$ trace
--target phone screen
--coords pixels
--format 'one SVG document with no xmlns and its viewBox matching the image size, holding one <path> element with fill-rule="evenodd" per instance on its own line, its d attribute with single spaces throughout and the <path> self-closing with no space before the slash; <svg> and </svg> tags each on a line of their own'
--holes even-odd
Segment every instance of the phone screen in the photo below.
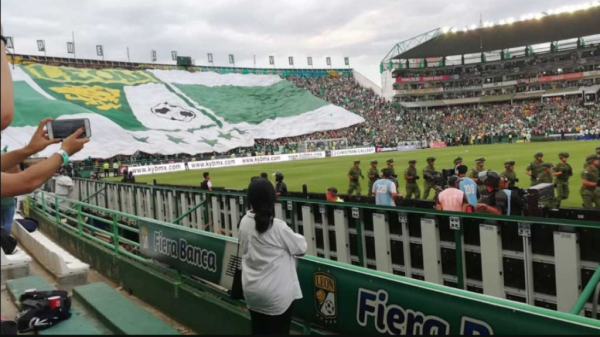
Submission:
<svg viewBox="0 0 600 337">
<path fill-rule="evenodd" d="M 50 122 L 50 126 L 52 129 L 52 139 L 63 139 L 67 138 L 77 131 L 78 129 L 82 128 L 86 128 L 86 119 L 78 119 L 76 120 L 62 120 L 54 121 Z M 87 138 L 91 136 L 87 134 L 88 129 L 80 138 Z"/>
</svg>

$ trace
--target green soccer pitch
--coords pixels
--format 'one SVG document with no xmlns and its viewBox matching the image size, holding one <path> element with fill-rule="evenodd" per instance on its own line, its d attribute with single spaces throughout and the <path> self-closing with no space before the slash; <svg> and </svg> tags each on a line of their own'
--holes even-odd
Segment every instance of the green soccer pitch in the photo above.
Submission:
<svg viewBox="0 0 600 337">
<path fill-rule="evenodd" d="M 416 159 L 418 172 L 422 177 L 422 170 L 426 165 L 426 158 L 433 156 L 437 159 L 435 167 L 439 171 L 445 168 L 454 168 L 453 162 L 456 157 L 462 157 L 469 170 L 475 166 L 475 160 L 483 156 L 486 160 L 486 169 L 503 172 L 505 160 L 516 160 L 515 171 L 520 182 L 518 186 L 524 188 L 530 187 L 530 180 L 524 170 L 533 159 L 534 154 L 540 151 L 544 153 L 544 161 L 556 164 L 559 160 L 558 153 L 567 152 L 571 155 L 569 162 L 573 168 L 574 175 L 570 180 L 570 199 L 563 201 L 562 206 L 581 207 L 582 201 L 580 193 L 582 172 L 586 157 L 595 153 L 595 148 L 600 145 L 600 141 L 589 141 L 585 142 L 571 141 L 567 142 L 549 142 L 471 146 L 420 150 L 408 152 L 393 152 L 353 157 L 344 157 L 249 166 L 209 170 L 213 185 L 230 189 L 244 189 L 248 187 L 251 178 L 259 175 L 263 172 L 268 173 L 272 182 L 274 172 L 282 172 L 285 176 L 285 181 L 290 191 L 302 191 L 302 185 L 307 184 L 309 192 L 324 193 L 329 186 L 337 187 L 341 194 L 346 194 L 348 186 L 347 173 L 353 165 L 353 161 L 357 159 L 362 161 L 361 168 L 366 179 L 371 160 L 378 160 L 380 170 L 386 166 L 386 160 L 392 157 L 395 161 L 395 170 L 400 177 L 400 185 L 403 195 L 405 191 L 405 182 L 402 177 L 410 159 Z M 135 177 L 137 181 L 152 184 L 155 178 L 159 184 L 190 185 L 198 186 L 203 180 L 202 175 L 204 171 L 188 171 Z M 361 180 L 362 192 L 365 196 L 368 188 L 368 180 Z M 418 181 L 422 188 L 423 179 Z"/>
</svg>

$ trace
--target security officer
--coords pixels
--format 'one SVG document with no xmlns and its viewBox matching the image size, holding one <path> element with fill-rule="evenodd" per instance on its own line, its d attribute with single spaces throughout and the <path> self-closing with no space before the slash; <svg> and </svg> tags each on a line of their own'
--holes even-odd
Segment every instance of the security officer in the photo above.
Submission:
<svg viewBox="0 0 600 337">
<path fill-rule="evenodd" d="M 420 179 L 417 173 L 416 165 L 418 161 L 413 159 L 409 161 L 409 167 L 405 170 L 406 190 L 406 198 L 410 200 L 414 194 L 415 199 L 421 199 L 421 191 L 419 186 L 416 181 Z"/>
<path fill-rule="evenodd" d="M 369 197 L 373 195 L 372 191 L 374 183 L 378 180 L 380 179 L 379 172 L 377 168 L 378 164 L 378 161 L 372 161 L 371 163 L 371 167 L 368 172 L 369 183 L 369 187 L 368 194 Z"/>
<path fill-rule="evenodd" d="M 515 188 L 518 181 L 516 174 L 514 170 L 515 166 L 515 161 L 509 160 L 504 163 L 505 169 L 505 170 L 501 175 L 507 178 L 508 180 L 508 189 Z"/>
<path fill-rule="evenodd" d="M 537 181 L 535 185 L 544 184 L 544 183 L 548 184 L 552 184 L 553 182 L 553 175 L 552 173 L 554 166 L 552 163 L 543 163 L 541 166 L 542 170 L 540 174 L 537 177 Z M 540 204 L 546 207 L 550 207 L 550 208 L 554 206 L 554 197 L 550 200 L 548 200 L 540 202 Z M 554 190 L 553 193 L 554 195 Z"/>
<path fill-rule="evenodd" d="M 543 163 L 544 165 L 543 158 L 544 154 L 540 152 L 541 153 L 537 153 L 534 157 L 535 159 L 526 169 L 526 174 L 531 177 L 531 186 L 534 186 L 538 184 L 537 180 L 538 176 L 542 171 L 543 170 L 541 166 Z"/>
<path fill-rule="evenodd" d="M 587 209 L 600 209 L 600 176 L 599 172 L 600 166 L 600 155 L 592 155 L 587 157 L 587 167 L 582 174 L 582 183 L 581 194 L 583 201 L 583 207 Z"/>
<path fill-rule="evenodd" d="M 554 173 L 557 196 L 556 199 L 556 207 L 560 208 L 562 200 L 568 200 L 570 192 L 569 187 L 569 180 L 573 175 L 573 171 L 571 166 L 567 162 L 569 157 L 570 157 L 569 153 L 560 153 L 559 156 L 560 162 L 555 166 Z"/>
<path fill-rule="evenodd" d="M 454 160 L 454 162 L 455 174 L 458 175 L 458 173 L 457 168 L 462 165 L 463 165 L 463 158 L 461 157 L 459 157 Z"/>
<path fill-rule="evenodd" d="M 359 167 L 361 162 L 357 159 L 354 163 L 354 166 L 350 169 L 348 173 L 349 183 L 348 195 L 351 195 L 356 191 L 357 196 L 361 196 L 362 192 L 362 191 L 359 179 L 360 178 L 364 179 L 364 177 L 360 168 Z"/>
<path fill-rule="evenodd" d="M 105 162 L 104 162 L 103 166 L 104 172 L 104 176 L 105 178 L 109 178 L 110 166 L 109 162 L 107 161 Z"/>
<path fill-rule="evenodd" d="M 600 156 L 600 146 L 596 148 L 596 153 L 599 157 Z"/>
<path fill-rule="evenodd" d="M 396 184 L 396 186 L 398 189 L 399 191 L 399 183 L 397 178 L 398 178 L 397 174 L 395 172 L 394 163 L 394 159 L 389 159 L 386 161 L 387 167 L 388 170 L 389 168 L 390 172 L 390 180 Z M 383 173 L 383 170 L 380 171 Z"/>
<path fill-rule="evenodd" d="M 431 190 L 434 189 L 434 181 L 430 177 L 436 173 L 435 166 L 434 168 L 435 164 L 436 158 L 432 157 L 430 157 L 426 159 L 428 164 L 423 170 L 423 174 L 425 182 L 424 183 L 424 198 L 426 201 L 429 197 Z"/>
<path fill-rule="evenodd" d="M 481 195 L 487 189 L 483 183 L 484 182 L 479 181 L 479 174 L 482 172 L 486 171 L 485 168 L 485 158 L 479 158 L 477 159 L 476 160 L 476 167 L 472 169 L 471 173 L 470 173 L 469 177 L 477 183 L 479 192 Z"/>
<path fill-rule="evenodd" d="M 113 171 L 114 177 L 118 177 L 119 176 L 119 172 L 120 164 L 118 161 L 115 161 L 113 164 Z"/>
</svg>

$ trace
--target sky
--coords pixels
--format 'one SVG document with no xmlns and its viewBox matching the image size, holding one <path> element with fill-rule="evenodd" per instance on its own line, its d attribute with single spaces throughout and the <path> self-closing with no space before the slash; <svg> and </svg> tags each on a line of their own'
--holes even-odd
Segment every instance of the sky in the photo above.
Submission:
<svg viewBox="0 0 600 337">
<path fill-rule="evenodd" d="M 128 61 L 127 48 L 132 62 L 151 62 L 151 50 L 157 50 L 159 63 L 173 63 L 170 51 L 177 51 L 180 56 L 191 56 L 198 65 L 208 65 L 207 54 L 212 52 L 216 66 L 229 66 L 229 54 L 235 55 L 236 66 L 253 68 L 256 55 L 256 67 L 269 67 L 269 55 L 275 56 L 277 68 L 289 68 L 288 57 L 294 56 L 296 68 L 307 68 L 307 56 L 313 57 L 315 68 L 326 68 L 326 57 L 332 57 L 333 67 L 345 68 L 344 57 L 350 57 L 351 67 L 380 85 L 379 64 L 395 44 L 437 28 L 446 27 L 463 27 L 479 24 L 481 15 L 484 21 L 495 21 L 540 12 L 585 1 L 571 0 L 424 0 L 420 1 L 382 0 L 125 0 L 1 0 L 1 19 L 5 35 L 14 37 L 16 53 L 39 55 L 36 40 L 45 40 L 48 56 L 68 57 L 67 46 L 74 30 L 78 58 L 102 59 L 96 55 L 96 45 L 103 45 L 106 60 Z"/>
</svg>

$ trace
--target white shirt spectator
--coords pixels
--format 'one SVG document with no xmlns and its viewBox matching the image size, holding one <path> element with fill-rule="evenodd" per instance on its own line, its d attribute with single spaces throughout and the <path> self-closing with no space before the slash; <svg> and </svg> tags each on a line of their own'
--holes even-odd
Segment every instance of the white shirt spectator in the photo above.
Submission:
<svg viewBox="0 0 600 337">
<path fill-rule="evenodd" d="M 279 316 L 285 313 L 295 300 L 302 299 L 303 295 L 300 286 L 296 269 L 296 257 L 306 255 L 307 245 L 304 237 L 293 232 L 284 221 L 274 219 L 273 225 L 267 232 L 260 234 L 256 229 L 255 214 L 249 211 L 240 224 L 239 235 L 243 260 L 242 265 L 242 282 L 248 309 L 269 316 Z"/>
</svg>

